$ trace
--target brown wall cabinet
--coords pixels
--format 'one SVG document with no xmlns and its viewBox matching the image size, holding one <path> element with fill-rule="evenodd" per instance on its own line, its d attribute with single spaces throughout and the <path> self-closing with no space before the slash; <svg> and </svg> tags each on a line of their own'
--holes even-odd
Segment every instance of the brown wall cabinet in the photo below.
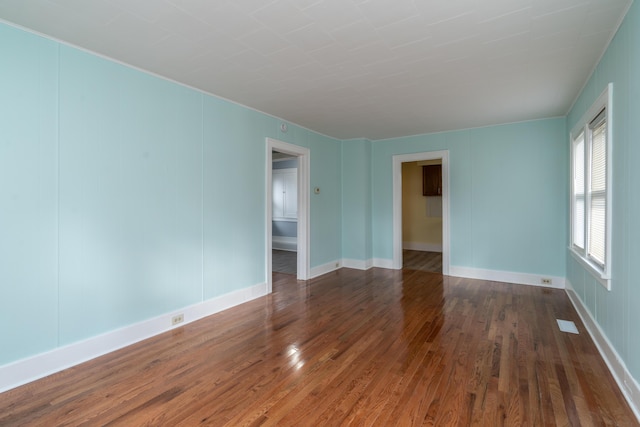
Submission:
<svg viewBox="0 0 640 427">
<path fill-rule="evenodd" d="M 424 165 L 423 168 L 423 196 L 442 196 L 442 165 Z"/>
</svg>

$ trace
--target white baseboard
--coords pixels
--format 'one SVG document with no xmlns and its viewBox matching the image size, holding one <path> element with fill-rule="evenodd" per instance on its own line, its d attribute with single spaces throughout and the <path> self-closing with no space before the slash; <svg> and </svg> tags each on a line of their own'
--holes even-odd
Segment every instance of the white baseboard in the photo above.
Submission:
<svg viewBox="0 0 640 427">
<path fill-rule="evenodd" d="M 378 268 L 393 269 L 394 269 L 393 262 L 393 260 L 385 259 L 374 258 L 373 261 L 373 266 Z"/>
<path fill-rule="evenodd" d="M 342 267 L 342 260 L 337 260 L 318 266 L 314 267 L 310 269 L 309 279 L 311 279 L 336 270 Z"/>
<path fill-rule="evenodd" d="M 443 248 L 442 244 L 431 243 L 411 242 L 403 242 L 403 249 L 410 250 L 420 251 L 433 252 L 442 252 Z"/>
<path fill-rule="evenodd" d="M 564 277 L 523 273 L 495 270 L 491 270 L 474 268 L 457 266 L 450 266 L 449 275 L 451 276 L 468 278 L 519 284 L 554 288 L 559 289 L 564 289 L 566 280 Z M 550 279 L 551 283 L 545 284 L 541 283 L 543 278 Z"/>
<path fill-rule="evenodd" d="M 361 260 L 347 259 L 343 259 L 342 262 L 342 266 L 348 268 L 356 269 L 361 270 L 367 270 L 373 267 L 373 260 L 369 259 L 370 260 Z"/>
<path fill-rule="evenodd" d="M 367 270 L 374 267 L 380 268 L 393 269 L 393 264 L 392 260 L 380 259 L 357 260 L 351 259 L 341 259 L 343 260 L 331 262 L 320 266 L 313 267 L 311 270 L 310 279 L 336 270 L 343 267 L 361 270 Z"/>
<path fill-rule="evenodd" d="M 0 367 L 0 393 L 63 370 L 143 340 L 202 318 L 267 294 L 267 286 L 265 282 L 250 287 L 236 291 L 214 298 L 113 331 L 27 358 Z M 178 314 L 184 314 L 184 322 L 171 327 L 171 318 Z"/>
<path fill-rule="evenodd" d="M 605 362 L 639 422 L 640 422 L 640 386 L 630 373 L 623 360 L 619 355 L 586 306 L 574 290 L 569 280 L 567 280 L 565 291 L 577 312 Z"/>
<path fill-rule="evenodd" d="M 297 237 L 276 236 L 272 236 L 272 248 L 278 250 L 293 251 L 297 251 Z"/>
</svg>

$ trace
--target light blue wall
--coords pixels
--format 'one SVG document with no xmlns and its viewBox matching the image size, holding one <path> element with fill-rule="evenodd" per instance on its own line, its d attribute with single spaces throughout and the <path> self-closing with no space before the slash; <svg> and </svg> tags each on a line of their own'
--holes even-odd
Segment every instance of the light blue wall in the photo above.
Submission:
<svg viewBox="0 0 640 427">
<path fill-rule="evenodd" d="M 571 129 L 594 102 L 609 82 L 613 82 L 613 160 L 612 169 L 613 196 L 612 273 L 611 292 L 605 289 L 569 255 L 567 259 L 568 278 L 575 290 L 619 354 L 636 380 L 640 382 L 640 338 L 637 333 L 640 322 L 640 287 L 638 283 L 640 252 L 640 225 L 637 220 L 640 216 L 640 169 L 637 165 L 640 160 L 640 73 L 640 4 L 634 1 L 619 30 L 567 118 L 567 130 Z M 568 146 L 568 133 L 564 140 Z"/>
<path fill-rule="evenodd" d="M 363 139 L 344 141 L 342 148 L 342 171 L 343 175 L 342 190 L 342 252 L 345 259 L 365 261 L 372 259 L 371 238 L 372 234 L 371 223 L 372 214 L 371 173 L 371 141 Z"/>
<path fill-rule="evenodd" d="M 449 150 L 450 173 L 451 265 L 485 269 L 565 277 L 567 233 L 567 155 L 565 120 L 558 118 L 482 128 L 377 141 L 372 142 L 373 244 L 373 257 L 392 260 L 392 227 L 392 159 L 393 155 L 442 150 Z"/>
<path fill-rule="evenodd" d="M 310 222 L 312 226 L 310 232 L 310 238 L 312 242 L 322 242 L 322 246 L 316 245 L 316 250 L 311 252 L 311 266 L 318 266 L 332 263 L 341 259 L 341 213 L 342 209 L 341 194 L 342 173 L 341 168 L 341 144 L 325 136 L 309 133 L 309 147 L 313 153 L 312 157 L 310 179 L 311 189 L 320 188 L 320 194 L 315 194 L 312 190 L 310 196 Z"/>
<path fill-rule="evenodd" d="M 66 46 L 60 45 L 60 62 L 58 119 L 59 123 L 59 183 L 58 200 L 59 220 L 58 299 L 59 313 L 58 324 L 59 344 L 63 345 L 154 316 L 198 301 L 202 294 L 202 166 L 202 97 L 198 93 Z"/>
<path fill-rule="evenodd" d="M 5 364 L 243 288 L 266 282 L 265 269 L 266 136 L 311 148 L 311 186 L 320 186 L 324 191 L 311 202 L 311 268 L 340 258 L 341 160 L 340 142 L 290 124 L 288 133 L 279 132 L 280 120 L 0 23 L 0 245 L 0 364 Z"/>
<path fill-rule="evenodd" d="M 272 236 L 291 237 L 297 237 L 297 222 L 289 221 L 272 221 Z"/>
<path fill-rule="evenodd" d="M 0 364 L 55 347 L 58 343 L 58 157 L 58 122 L 56 118 L 58 74 L 58 44 L 0 26 L 0 151 Z"/>
</svg>

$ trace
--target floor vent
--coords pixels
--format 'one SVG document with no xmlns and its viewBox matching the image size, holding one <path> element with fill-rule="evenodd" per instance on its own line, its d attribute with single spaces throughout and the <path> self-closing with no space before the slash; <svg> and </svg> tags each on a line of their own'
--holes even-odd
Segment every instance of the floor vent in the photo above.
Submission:
<svg viewBox="0 0 640 427">
<path fill-rule="evenodd" d="M 578 330 L 574 322 L 565 320 L 556 319 L 560 330 L 563 332 L 571 333 L 575 334 L 579 334 Z"/>
</svg>

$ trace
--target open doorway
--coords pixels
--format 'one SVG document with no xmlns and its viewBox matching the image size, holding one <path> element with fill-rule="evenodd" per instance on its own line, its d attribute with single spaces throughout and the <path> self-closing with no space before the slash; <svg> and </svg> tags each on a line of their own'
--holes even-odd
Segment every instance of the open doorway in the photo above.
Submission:
<svg viewBox="0 0 640 427">
<path fill-rule="evenodd" d="M 310 150 L 302 147 L 269 138 L 266 138 L 266 213 L 265 264 L 267 288 L 268 292 L 272 292 L 273 278 L 273 253 L 274 227 L 274 189 L 273 184 L 274 178 L 274 152 L 277 158 L 287 158 L 281 162 L 290 161 L 295 161 L 296 166 L 295 177 L 292 178 L 291 171 L 284 173 L 285 177 L 278 177 L 280 184 L 291 187 L 295 181 L 295 199 L 289 198 L 276 201 L 276 209 L 275 216 L 280 228 L 276 235 L 276 244 L 289 250 L 284 252 L 292 252 L 295 246 L 295 272 L 297 280 L 304 280 L 308 279 L 309 265 L 309 185 Z M 295 211 L 296 221 L 284 221 L 291 218 L 295 214 L 291 211 Z M 282 225 L 283 222 L 288 222 L 293 224 Z M 275 170 L 279 169 L 281 165 L 277 165 Z M 292 168 L 282 167 L 282 169 L 294 169 Z M 287 233 L 291 236 L 281 236 Z M 290 231 L 293 226 L 295 232 Z M 295 233 L 295 237 L 290 235 Z"/>
<path fill-rule="evenodd" d="M 406 162 L 402 162 L 402 234 L 403 268 L 438 273 L 442 273 L 442 159 L 433 159 L 429 160 Z"/>
<path fill-rule="evenodd" d="M 393 156 L 393 269 L 403 269 L 404 259 L 403 251 L 405 247 L 402 243 L 407 243 L 407 250 L 423 249 L 441 249 L 440 261 L 442 274 L 449 275 L 449 244 L 450 240 L 449 225 L 449 153 L 446 149 L 442 151 L 427 152 Z M 441 243 L 433 242 L 421 245 L 406 238 L 407 233 L 403 234 L 403 163 L 415 163 L 416 169 L 418 166 L 418 182 L 413 182 L 414 188 L 405 190 L 419 193 L 420 197 L 425 197 L 423 207 L 425 214 L 433 215 L 441 209 L 441 220 L 430 220 L 430 226 L 437 227 L 441 221 L 440 227 L 441 233 Z M 421 167 L 440 163 L 440 189 L 435 189 L 441 193 L 439 197 L 428 202 L 423 189 L 425 176 Z M 424 222 L 417 227 L 426 227 Z M 411 262 L 424 262 L 420 260 Z M 410 166 L 405 166 L 406 171 Z M 419 199 L 418 203 L 423 203 Z M 431 203 L 430 207 L 427 203 Z"/>
<path fill-rule="evenodd" d="M 297 201 L 298 185 L 298 160 L 297 156 L 273 150 L 272 155 L 272 272 L 297 275 L 297 233 L 298 211 Z"/>
</svg>

